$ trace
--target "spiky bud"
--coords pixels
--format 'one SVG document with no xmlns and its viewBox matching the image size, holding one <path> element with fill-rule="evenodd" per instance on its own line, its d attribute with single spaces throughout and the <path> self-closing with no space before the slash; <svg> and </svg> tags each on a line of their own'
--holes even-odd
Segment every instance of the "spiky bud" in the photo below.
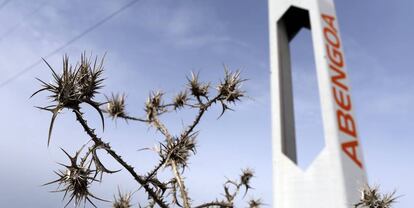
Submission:
<svg viewBox="0 0 414 208">
<path fill-rule="evenodd" d="M 242 173 L 240 177 L 240 181 L 241 185 L 243 185 L 245 188 L 245 194 L 247 193 L 248 189 L 250 189 L 251 188 L 250 183 L 251 178 L 254 176 L 254 171 L 249 168 L 245 168 L 247 169 L 242 170 Z"/>
<path fill-rule="evenodd" d="M 190 157 L 191 153 L 195 154 L 196 150 L 196 139 L 197 133 L 193 133 L 193 134 L 186 136 L 182 136 L 171 141 L 168 141 L 166 145 L 162 144 L 161 145 L 160 156 L 165 159 L 165 163 L 168 167 L 173 162 L 175 162 L 179 167 L 180 165 L 183 169 L 187 166 L 189 157 Z"/>
<path fill-rule="evenodd" d="M 108 113 L 108 115 L 114 119 L 118 118 L 119 117 L 123 117 L 127 115 L 125 111 L 125 99 L 126 97 L 123 93 L 122 95 L 116 94 L 112 94 L 110 98 L 107 97 L 106 113 Z"/>
<path fill-rule="evenodd" d="M 245 79 L 241 79 L 240 75 L 240 71 L 232 72 L 229 71 L 225 65 L 225 76 L 223 81 L 218 85 L 217 90 L 218 90 L 220 95 L 221 95 L 220 100 L 225 101 L 231 103 L 233 103 L 240 100 L 240 98 L 244 96 L 244 91 L 241 91 L 240 89 L 242 82 L 246 81 Z"/>
<path fill-rule="evenodd" d="M 76 207 L 77 207 L 83 202 L 89 201 L 95 208 L 97 206 L 92 202 L 90 197 L 103 201 L 106 201 L 95 196 L 89 192 L 89 187 L 91 183 L 95 180 L 93 176 L 95 171 L 91 170 L 88 166 L 78 164 L 77 159 L 78 159 L 79 151 L 73 157 L 69 155 L 66 151 L 62 149 L 62 150 L 67 156 L 70 160 L 70 164 L 66 165 L 60 164 L 65 167 L 65 170 L 59 170 L 59 172 L 55 172 L 58 176 L 57 180 L 44 184 L 45 185 L 53 184 L 54 183 L 58 183 L 59 187 L 56 192 L 65 192 L 65 198 L 67 193 L 70 193 L 70 198 L 66 205 L 66 206 L 73 200 Z M 60 187 L 64 187 L 60 189 Z"/>
<path fill-rule="evenodd" d="M 187 76 L 188 84 L 188 88 L 189 88 L 192 95 L 196 97 L 205 97 L 207 96 L 209 87 L 210 87 L 209 84 L 204 84 L 199 81 L 198 74 L 196 74 L 192 72 L 191 74 L 191 78 L 188 78 Z"/>
<path fill-rule="evenodd" d="M 112 205 L 112 208 L 130 208 L 132 207 L 131 203 L 131 199 L 132 195 L 133 194 L 129 193 L 122 194 L 118 188 L 118 197 L 114 197 L 114 201 Z"/>
<path fill-rule="evenodd" d="M 399 197 L 395 197 L 395 191 L 389 194 L 381 194 L 378 187 L 372 187 L 368 186 L 361 190 L 361 197 L 359 202 L 354 205 L 355 208 L 391 208 L 392 206 L 396 201 L 396 199 Z"/>
<path fill-rule="evenodd" d="M 263 204 L 262 200 L 260 199 L 252 199 L 248 202 L 249 208 L 260 208 Z"/>
<path fill-rule="evenodd" d="M 93 66 L 91 62 L 91 58 L 87 58 L 84 52 L 81 56 L 81 60 L 79 66 L 77 70 L 77 82 L 78 92 L 80 99 L 85 100 L 90 100 L 94 98 L 95 94 L 97 94 L 99 89 L 102 88 L 102 82 L 105 79 L 101 78 L 103 71 L 103 62 L 104 58 L 103 57 L 98 65 L 97 62 L 98 60 L 96 56 Z"/>
<path fill-rule="evenodd" d="M 90 60 L 86 58 L 83 53 L 81 56 L 81 62 L 78 67 L 73 68 L 69 63 L 69 59 L 66 54 L 63 58 L 63 65 L 61 74 L 56 73 L 46 60 L 43 59 L 51 71 L 52 72 L 53 80 L 51 83 L 47 83 L 39 79 L 38 79 L 42 84 L 42 88 L 31 95 L 33 96 L 42 91 L 47 91 L 51 93 L 50 97 L 55 104 L 45 107 L 39 107 L 40 109 L 52 112 L 52 117 L 49 130 L 48 141 L 48 145 L 49 145 L 54 122 L 58 114 L 62 109 L 67 108 L 73 110 L 78 110 L 81 103 L 86 103 L 93 107 L 99 114 L 101 118 L 103 129 L 104 127 L 104 120 L 103 115 L 99 107 L 99 103 L 91 100 L 102 86 L 103 79 L 101 78 L 103 71 L 102 60 L 99 65 L 96 64 L 97 58 L 92 69 Z"/>
<path fill-rule="evenodd" d="M 184 106 L 188 101 L 189 100 L 187 92 L 188 91 L 184 91 L 179 93 L 174 97 L 173 101 L 174 109 L 178 109 L 184 107 Z"/>
<path fill-rule="evenodd" d="M 159 91 L 155 92 L 151 92 L 145 104 L 145 111 L 147 115 L 147 119 L 148 121 L 152 121 L 159 113 L 163 112 L 164 108 L 162 105 L 162 97 L 164 94 L 163 92 Z"/>
</svg>

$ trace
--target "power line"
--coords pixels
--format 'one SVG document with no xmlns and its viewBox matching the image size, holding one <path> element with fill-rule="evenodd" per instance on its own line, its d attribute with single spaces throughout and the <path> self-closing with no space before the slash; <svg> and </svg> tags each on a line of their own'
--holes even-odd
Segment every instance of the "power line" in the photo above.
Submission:
<svg viewBox="0 0 414 208">
<path fill-rule="evenodd" d="M 17 29 L 18 29 L 25 20 L 31 17 L 41 10 L 46 4 L 47 6 L 49 0 L 45 0 L 39 6 L 32 10 L 29 14 L 25 15 L 19 23 L 15 25 L 0 36 L 0 42 L 6 37 L 11 34 Z"/>
<path fill-rule="evenodd" d="M 75 36 L 71 39 L 45 56 L 43 56 L 44 60 L 54 55 L 58 52 L 84 36 L 100 26 L 122 12 L 136 3 L 141 0 L 133 0 L 131 1 L 109 15 L 99 21 L 79 34 Z M 37 61 L 26 67 L 12 76 L 7 79 L 0 84 L 0 89 L 2 88 L 16 79 L 29 71 L 42 62 L 42 59 L 38 59 Z"/>
</svg>

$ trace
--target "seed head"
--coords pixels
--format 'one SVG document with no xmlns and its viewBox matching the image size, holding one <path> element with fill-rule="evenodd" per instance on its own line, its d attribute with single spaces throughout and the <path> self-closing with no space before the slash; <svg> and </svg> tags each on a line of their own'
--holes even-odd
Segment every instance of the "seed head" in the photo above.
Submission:
<svg viewBox="0 0 414 208">
<path fill-rule="evenodd" d="M 130 208 L 132 207 L 131 203 L 131 199 L 132 195 L 131 193 L 122 194 L 118 187 L 118 197 L 114 197 L 114 201 L 112 207 L 115 208 Z"/>
<path fill-rule="evenodd" d="M 52 94 L 48 97 L 52 99 L 52 101 L 56 102 L 56 107 L 58 106 L 62 108 L 67 107 L 69 108 L 77 105 L 80 103 L 77 90 L 77 71 L 73 69 L 71 65 L 69 65 L 69 59 L 66 54 L 63 58 L 62 74 L 58 75 L 53 68 L 49 65 L 47 61 L 43 59 L 51 71 L 53 76 L 53 83 L 47 83 L 39 79 L 38 79 L 42 84 L 42 88 L 31 95 L 33 96 L 42 91 L 48 91 Z"/>
<path fill-rule="evenodd" d="M 48 95 L 54 104 L 46 107 L 37 107 L 40 109 L 52 112 L 52 117 L 49 129 L 48 144 L 49 145 L 54 122 L 59 112 L 65 108 L 73 110 L 78 110 L 80 103 L 86 103 L 96 109 L 101 118 L 103 128 L 104 126 L 104 120 L 103 115 L 99 107 L 99 103 L 92 100 L 102 86 L 103 79 L 101 78 L 103 71 L 103 58 L 98 66 L 96 57 L 94 65 L 95 66 L 91 67 L 91 61 L 86 58 L 85 54 L 81 54 L 81 62 L 78 66 L 74 68 L 69 63 L 69 59 L 66 54 L 63 58 L 62 74 L 58 74 L 50 65 L 47 61 L 43 59 L 51 71 L 52 72 L 53 80 L 51 83 L 47 83 L 39 79 L 36 79 L 42 83 L 42 88 L 31 95 L 33 96 L 42 91 L 47 91 L 52 95 Z"/>
<path fill-rule="evenodd" d="M 178 109 L 184 107 L 184 106 L 188 101 L 189 100 L 188 96 L 187 91 L 183 91 L 185 92 L 181 92 L 174 97 L 173 104 L 174 105 L 174 109 Z"/>
<path fill-rule="evenodd" d="M 199 83 L 198 74 L 194 74 L 192 71 L 191 75 L 191 79 L 187 77 L 188 83 L 188 88 L 189 88 L 192 95 L 198 98 L 201 97 L 206 97 L 208 93 L 209 85 L 210 84 L 204 84 L 200 82 Z"/>
<path fill-rule="evenodd" d="M 77 208 L 82 202 L 86 203 L 87 200 L 90 203 L 96 208 L 95 204 L 91 201 L 90 197 L 103 201 L 105 200 L 96 197 L 89 192 L 89 187 L 91 183 L 95 180 L 93 176 L 94 171 L 89 169 L 89 167 L 79 165 L 77 161 L 78 156 L 79 152 L 76 153 L 74 157 L 70 156 L 66 151 L 62 149 L 63 152 L 67 155 L 70 160 L 70 164 L 66 165 L 60 164 L 65 167 L 65 170 L 59 170 L 59 172 L 55 172 L 58 176 L 57 180 L 50 182 L 44 185 L 54 184 L 52 183 L 58 183 L 58 190 L 54 192 L 65 192 L 64 199 L 69 192 L 70 198 L 65 207 L 66 207 L 73 199 Z"/>
<path fill-rule="evenodd" d="M 241 79 L 240 75 L 240 71 L 232 72 L 229 71 L 225 65 L 225 76 L 223 81 L 219 84 L 217 88 L 221 96 L 219 100 L 224 101 L 231 103 L 233 103 L 240 100 L 240 98 L 244 96 L 244 91 L 241 91 L 240 89 L 242 82 L 246 81 L 246 79 Z"/>
<path fill-rule="evenodd" d="M 77 75 L 78 87 L 78 92 L 81 99 L 82 100 L 90 100 L 94 98 L 95 94 L 97 94 L 99 89 L 102 88 L 102 83 L 104 79 L 102 78 L 101 78 L 103 71 L 103 64 L 104 58 L 102 58 L 99 64 L 97 64 L 98 58 L 96 57 L 94 61 L 94 64 L 92 66 L 91 59 L 92 58 L 87 58 L 85 53 L 81 54 L 81 59 L 80 64 L 78 70 L 79 71 Z"/>
<path fill-rule="evenodd" d="M 164 111 L 164 107 L 162 105 L 162 97 L 164 94 L 163 92 L 159 91 L 155 92 L 151 92 L 145 104 L 145 111 L 147 115 L 147 120 L 150 121 L 151 121 L 162 112 Z"/>
<path fill-rule="evenodd" d="M 367 186 L 365 189 L 361 190 L 361 196 L 360 201 L 356 204 L 353 206 L 356 208 L 360 208 L 358 207 L 365 208 L 391 208 L 392 206 L 396 201 L 396 199 L 399 197 L 395 197 L 395 191 L 390 194 L 381 194 L 378 187 L 373 187 Z"/>
<path fill-rule="evenodd" d="M 166 145 L 162 144 L 161 145 L 161 149 L 159 155 L 160 153 L 161 158 L 165 158 L 166 163 L 165 163 L 167 167 L 168 166 L 173 162 L 174 162 L 178 165 L 184 168 L 186 167 L 188 162 L 187 162 L 191 154 L 191 151 L 194 155 L 196 151 L 196 143 L 195 139 L 198 133 L 194 133 L 188 136 L 182 136 L 179 138 L 174 139 L 173 141 L 169 141 Z"/>
<path fill-rule="evenodd" d="M 240 177 L 240 181 L 241 185 L 243 185 L 245 188 L 245 194 L 243 195 L 247 195 L 246 194 L 248 190 L 249 189 L 253 187 L 250 186 L 250 182 L 251 178 L 255 175 L 254 174 L 253 170 L 252 170 L 248 168 L 247 168 L 243 170 L 242 169 L 242 173 Z"/>
<path fill-rule="evenodd" d="M 107 97 L 106 113 L 108 113 L 111 118 L 115 119 L 119 117 L 123 117 L 127 115 L 125 111 L 125 99 L 126 97 L 123 93 L 122 95 L 116 94 L 112 94 L 111 98 L 109 98 Z"/>
<path fill-rule="evenodd" d="M 247 203 L 249 204 L 249 208 L 260 208 L 263 204 L 262 200 L 260 199 L 252 199 Z"/>
</svg>

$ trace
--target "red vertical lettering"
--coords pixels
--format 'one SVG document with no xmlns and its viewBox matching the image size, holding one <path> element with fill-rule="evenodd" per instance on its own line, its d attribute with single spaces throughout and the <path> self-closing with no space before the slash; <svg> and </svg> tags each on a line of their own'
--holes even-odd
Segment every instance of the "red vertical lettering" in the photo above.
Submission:
<svg viewBox="0 0 414 208">
<path fill-rule="evenodd" d="M 332 82 L 338 86 L 339 87 L 346 91 L 348 91 L 348 87 L 343 83 L 340 82 L 340 80 L 345 80 L 346 78 L 346 73 L 342 71 L 336 67 L 330 64 L 329 65 L 330 69 L 331 69 L 336 72 L 336 75 L 332 75 L 331 78 Z"/>
<path fill-rule="evenodd" d="M 357 153 L 358 142 L 359 141 L 356 140 L 352 141 L 346 142 L 342 144 L 342 149 L 350 159 L 358 165 L 361 169 L 363 168 L 362 163 L 359 159 Z"/>
<path fill-rule="evenodd" d="M 323 33 L 324 31 L 324 35 L 325 39 L 329 42 L 329 44 L 337 48 L 340 48 L 340 41 L 338 36 L 337 35 L 337 34 L 333 28 L 331 28 L 325 27 Z"/>
<path fill-rule="evenodd" d="M 330 48 L 328 44 L 326 44 L 326 49 L 328 56 L 329 60 L 334 63 L 337 67 L 343 67 L 344 65 L 343 55 L 342 54 L 337 48 L 331 47 Z"/>
<path fill-rule="evenodd" d="M 355 138 L 357 138 L 357 134 L 355 124 L 353 117 L 349 114 L 346 114 L 341 111 L 342 110 L 337 110 L 337 120 L 339 128 L 341 131 Z"/>
<path fill-rule="evenodd" d="M 351 100 L 351 99 L 349 95 L 350 94 L 346 94 L 346 102 L 344 96 L 344 92 L 341 90 L 337 90 L 334 86 L 333 88 L 332 87 L 333 91 L 334 98 L 337 104 L 343 109 L 347 111 L 350 111 L 352 107 Z"/>
<path fill-rule="evenodd" d="M 341 49 L 341 41 L 339 37 L 338 31 L 335 27 L 335 17 L 330 15 L 322 14 L 322 18 L 326 25 L 323 27 L 323 34 L 325 41 L 325 46 L 327 55 L 327 59 L 330 71 L 333 97 L 334 97 L 337 110 L 336 109 L 337 124 L 340 132 L 356 139 L 341 144 L 342 150 L 358 167 L 363 168 L 362 161 L 358 157 L 358 146 L 357 133 L 355 121 L 351 113 L 352 107 L 351 99 L 348 93 L 348 87 L 346 81 L 347 75 L 342 69 L 345 64 L 343 55 Z"/>
<path fill-rule="evenodd" d="M 323 21 L 324 19 L 326 23 L 336 32 L 335 26 L 334 25 L 335 17 L 334 17 L 330 15 L 322 14 Z"/>
</svg>

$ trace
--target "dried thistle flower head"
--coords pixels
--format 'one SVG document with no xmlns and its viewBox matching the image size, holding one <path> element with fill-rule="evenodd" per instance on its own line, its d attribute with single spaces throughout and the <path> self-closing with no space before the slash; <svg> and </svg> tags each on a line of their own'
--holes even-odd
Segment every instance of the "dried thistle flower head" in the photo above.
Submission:
<svg viewBox="0 0 414 208">
<path fill-rule="evenodd" d="M 133 194 L 129 193 L 122 194 L 119 189 L 118 187 L 118 197 L 114 197 L 114 201 L 112 205 L 113 208 L 130 208 L 132 207 L 131 203 L 131 199 L 132 195 Z"/>
<path fill-rule="evenodd" d="M 196 75 L 194 72 L 191 72 L 191 78 L 189 78 L 187 77 L 188 82 L 188 86 L 192 95 L 198 98 L 201 97 L 206 97 L 208 93 L 209 85 L 210 84 L 204 84 L 200 82 L 198 76 L 199 76 L 198 72 Z"/>
<path fill-rule="evenodd" d="M 39 107 L 39 109 L 50 111 L 53 114 L 51 120 L 48 137 L 48 145 L 49 145 L 54 122 L 59 112 L 65 108 L 73 110 L 77 110 L 82 102 L 88 104 L 97 110 L 101 118 L 102 124 L 104 128 L 104 119 L 98 103 L 92 100 L 97 92 L 102 86 L 103 79 L 101 78 L 103 71 L 102 63 L 103 59 L 99 65 L 96 64 L 97 58 L 92 69 L 91 62 L 83 54 L 81 57 L 81 64 L 77 67 L 73 68 L 69 63 L 69 59 L 66 54 L 63 58 L 62 74 L 58 74 L 50 65 L 47 61 L 43 59 L 51 71 L 52 73 L 53 79 L 52 83 L 47 83 L 37 78 L 42 84 L 42 88 L 33 93 L 31 97 L 42 91 L 47 91 L 52 94 L 49 96 L 54 104 L 46 107 Z"/>
<path fill-rule="evenodd" d="M 95 94 L 97 94 L 99 89 L 102 88 L 102 83 L 104 79 L 101 78 L 103 71 L 103 66 L 104 56 L 98 65 L 98 59 L 96 56 L 92 66 L 91 59 L 86 57 L 85 51 L 81 56 L 81 60 L 78 69 L 78 79 L 77 77 L 78 85 L 78 92 L 82 100 L 90 100 L 94 98 Z"/>
<path fill-rule="evenodd" d="M 246 194 L 248 190 L 248 189 L 253 188 L 250 185 L 250 181 L 253 176 L 254 176 L 254 171 L 249 168 L 245 168 L 247 169 L 242 170 L 242 173 L 240 177 L 240 181 L 241 185 L 243 185 L 245 188 L 245 194 L 243 195 L 247 195 Z"/>
<path fill-rule="evenodd" d="M 356 208 L 360 208 L 358 207 L 365 208 L 391 208 L 392 206 L 396 201 L 396 199 L 399 197 L 395 197 L 395 191 L 389 194 L 381 194 L 378 187 L 372 187 L 368 186 L 361 190 L 361 196 L 360 201 L 356 204 L 353 206 Z"/>
<path fill-rule="evenodd" d="M 231 72 L 226 68 L 228 67 L 224 66 L 225 74 L 224 80 L 219 84 L 217 88 L 221 96 L 220 100 L 225 101 L 231 103 L 233 103 L 240 100 L 240 98 L 244 96 L 244 91 L 241 91 L 240 89 L 242 82 L 246 81 L 246 79 L 241 79 L 239 70 L 235 72 Z"/>
<path fill-rule="evenodd" d="M 58 183 L 58 190 L 54 192 L 65 192 L 64 199 L 69 192 L 70 198 L 65 207 L 73 200 L 77 208 L 82 202 L 86 203 L 87 200 L 90 203 L 96 208 L 95 204 L 90 200 L 93 198 L 103 201 L 106 201 L 95 196 L 89 192 L 89 185 L 95 180 L 93 176 L 94 171 L 89 168 L 90 167 L 79 165 L 77 161 L 80 151 L 77 152 L 74 157 L 70 156 L 66 151 L 62 149 L 63 152 L 67 155 L 70 160 L 70 165 L 66 165 L 60 164 L 66 168 L 65 170 L 59 170 L 59 172 L 54 172 L 60 177 L 56 180 L 45 184 L 44 185 L 54 184 L 52 183 Z"/>
<path fill-rule="evenodd" d="M 106 109 L 106 113 L 108 113 L 111 118 L 115 119 L 119 117 L 123 117 L 127 115 L 125 111 L 125 99 L 126 97 L 123 93 L 122 95 L 116 94 L 112 94 L 111 98 L 106 97 L 107 101 Z"/>
<path fill-rule="evenodd" d="M 173 102 L 174 108 L 174 109 L 178 109 L 184 107 L 184 106 L 188 101 L 189 100 L 188 96 L 187 91 L 185 91 L 178 93 L 174 98 Z"/>
<path fill-rule="evenodd" d="M 162 97 L 164 94 L 163 92 L 159 91 L 155 92 L 151 92 L 145 104 L 145 111 L 147 115 L 147 119 L 148 121 L 152 121 L 158 114 L 164 111 L 164 107 L 162 105 Z"/>
<path fill-rule="evenodd" d="M 38 79 L 42 84 L 42 88 L 31 95 L 33 96 L 42 91 L 48 91 L 52 94 L 49 97 L 55 102 L 57 102 L 55 106 L 68 107 L 72 107 L 78 105 L 80 102 L 78 98 L 77 85 L 77 71 L 72 69 L 72 67 L 69 63 L 69 59 L 66 54 L 63 58 L 62 74 L 58 75 L 48 63 L 47 61 L 43 59 L 51 71 L 53 76 L 53 83 L 47 83 L 39 79 Z"/>
<path fill-rule="evenodd" d="M 263 204 L 262 200 L 260 199 L 252 199 L 248 202 L 249 208 L 260 208 Z"/>
<path fill-rule="evenodd" d="M 182 135 L 180 138 L 177 138 L 172 141 L 168 141 L 166 145 L 162 144 L 161 145 L 161 149 L 160 154 L 161 158 L 164 158 L 166 162 L 165 161 L 166 166 L 167 166 L 171 165 L 174 161 L 179 167 L 180 165 L 183 169 L 187 166 L 188 162 L 187 162 L 190 156 L 191 152 L 195 155 L 196 149 L 196 140 L 197 132 L 187 136 Z"/>
</svg>

